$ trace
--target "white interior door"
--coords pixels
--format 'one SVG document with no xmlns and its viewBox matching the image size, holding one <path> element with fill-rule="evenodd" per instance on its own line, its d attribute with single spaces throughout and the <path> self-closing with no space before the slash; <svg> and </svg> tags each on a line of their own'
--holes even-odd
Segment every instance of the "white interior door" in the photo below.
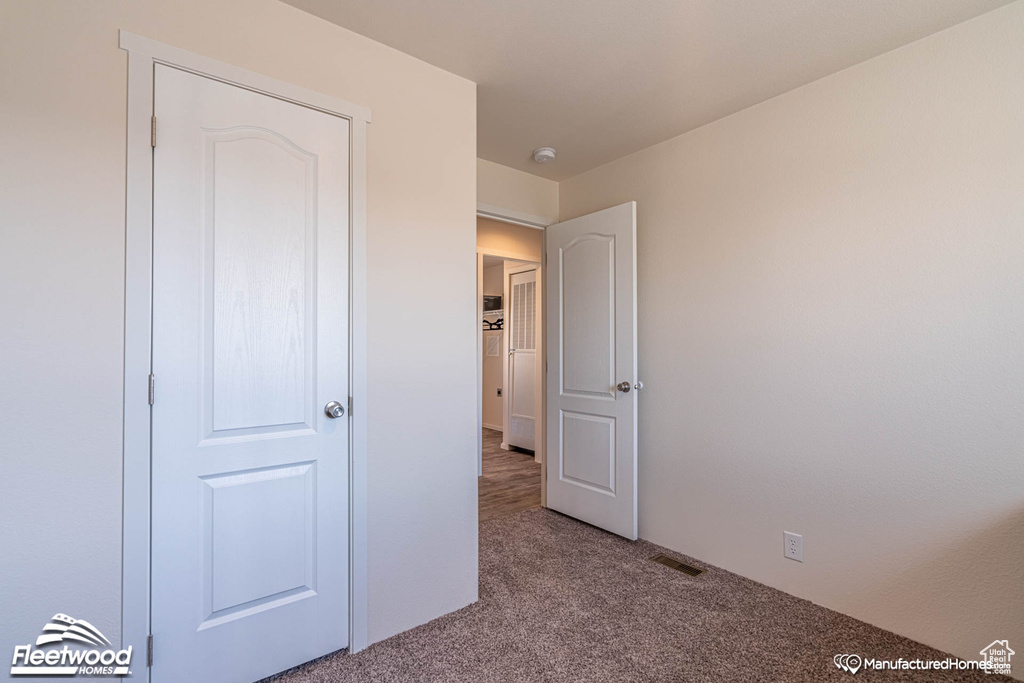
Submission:
<svg viewBox="0 0 1024 683">
<path fill-rule="evenodd" d="M 348 640 L 348 417 L 328 418 L 324 405 L 333 400 L 348 405 L 348 341 L 349 124 L 347 120 L 159 64 L 155 73 L 155 109 L 158 138 L 154 153 L 153 369 L 156 390 L 152 414 L 152 622 L 155 682 L 250 682 L 346 646 Z"/>
<path fill-rule="evenodd" d="M 504 444 L 535 451 L 537 412 L 539 405 L 537 398 L 537 372 L 539 337 L 537 264 L 511 265 L 506 261 L 505 278 L 508 287 L 505 295 L 508 345 L 506 369 Z"/>
<path fill-rule="evenodd" d="M 547 409 L 547 507 L 631 539 L 637 539 L 637 416 L 636 203 L 631 202 L 546 228 L 547 283 L 546 296 L 548 340 Z"/>
</svg>

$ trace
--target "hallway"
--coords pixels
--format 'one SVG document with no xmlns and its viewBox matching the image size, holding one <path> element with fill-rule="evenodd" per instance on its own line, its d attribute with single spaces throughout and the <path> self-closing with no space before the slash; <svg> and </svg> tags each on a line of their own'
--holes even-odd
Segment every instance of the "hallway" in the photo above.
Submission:
<svg viewBox="0 0 1024 683">
<path fill-rule="evenodd" d="M 501 449 L 502 432 L 495 430 L 483 428 L 483 474 L 478 480 L 479 508 L 479 520 L 483 521 L 509 515 L 541 505 L 541 465 L 534 460 L 533 455 L 519 451 L 508 451 Z"/>
</svg>

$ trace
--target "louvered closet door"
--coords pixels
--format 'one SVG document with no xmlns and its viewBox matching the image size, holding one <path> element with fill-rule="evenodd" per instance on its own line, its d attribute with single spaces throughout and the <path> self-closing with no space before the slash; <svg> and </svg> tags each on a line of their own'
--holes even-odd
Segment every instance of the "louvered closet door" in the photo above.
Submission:
<svg viewBox="0 0 1024 683">
<path fill-rule="evenodd" d="M 504 440 L 507 445 L 530 450 L 535 450 L 536 422 L 536 374 L 538 358 L 537 309 L 537 271 L 533 269 L 509 274 L 509 308 L 507 312 L 509 323 L 509 384 L 507 392 L 507 433 Z"/>
</svg>

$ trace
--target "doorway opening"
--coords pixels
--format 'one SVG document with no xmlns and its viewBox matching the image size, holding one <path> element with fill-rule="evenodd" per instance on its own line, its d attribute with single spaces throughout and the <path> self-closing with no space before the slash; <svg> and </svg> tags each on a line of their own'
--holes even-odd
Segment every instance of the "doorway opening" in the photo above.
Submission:
<svg viewBox="0 0 1024 683">
<path fill-rule="evenodd" d="M 535 445 L 535 460 L 540 462 L 540 505 L 633 540 L 637 539 L 637 395 L 644 385 L 638 378 L 636 202 L 629 202 L 550 225 L 541 231 L 477 218 L 478 316 L 490 330 L 484 311 L 484 261 L 487 256 L 501 257 L 503 346 L 491 340 L 491 358 L 504 356 L 503 408 L 504 412 L 499 448 Z M 524 500 L 524 490 L 493 476 L 502 469 L 486 467 L 485 458 L 497 464 L 502 452 L 485 448 L 481 437 L 480 482 L 480 519 L 503 516 L 536 504 L 537 496 Z M 518 362 L 521 370 L 532 366 L 537 373 L 535 401 L 516 401 L 515 393 L 524 394 L 515 371 Z M 483 361 L 487 353 L 483 331 L 478 327 L 480 427 L 483 436 Z M 532 317 L 523 315 L 525 301 L 535 307 L 536 341 L 521 341 Z M 488 445 L 493 445 L 498 435 L 488 433 Z M 489 311 L 498 307 L 494 300 L 488 300 Z M 499 265 L 488 258 L 491 269 Z"/>
<path fill-rule="evenodd" d="M 542 405 L 542 270 L 543 231 L 478 218 L 478 281 L 480 410 L 479 511 L 481 521 L 504 516 L 542 505 L 543 434 Z"/>
</svg>

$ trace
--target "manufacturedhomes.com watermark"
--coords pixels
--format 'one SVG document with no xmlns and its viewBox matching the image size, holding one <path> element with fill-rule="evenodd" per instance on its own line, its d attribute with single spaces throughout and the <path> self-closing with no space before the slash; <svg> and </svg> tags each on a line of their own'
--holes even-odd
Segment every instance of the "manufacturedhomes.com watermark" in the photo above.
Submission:
<svg viewBox="0 0 1024 683">
<path fill-rule="evenodd" d="M 938 660 L 906 659 L 902 658 L 891 660 L 869 658 L 856 654 L 835 654 L 833 661 L 836 667 L 851 674 L 855 674 L 862 669 L 912 671 L 943 671 L 978 670 L 993 674 L 1011 675 L 1011 659 L 1015 652 L 1011 649 L 1007 640 L 996 640 L 979 652 L 981 659 L 975 660 L 962 660 L 950 658 Z"/>
</svg>

